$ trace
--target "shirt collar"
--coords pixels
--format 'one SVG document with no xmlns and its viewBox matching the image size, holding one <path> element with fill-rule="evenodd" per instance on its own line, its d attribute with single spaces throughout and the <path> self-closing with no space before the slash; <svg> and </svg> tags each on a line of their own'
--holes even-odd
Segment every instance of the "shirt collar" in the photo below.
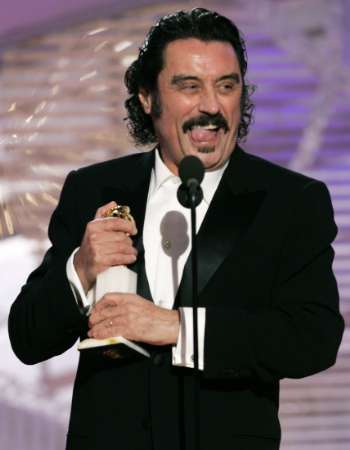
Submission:
<svg viewBox="0 0 350 450">
<path fill-rule="evenodd" d="M 172 173 L 169 168 L 165 165 L 161 158 L 160 153 L 158 149 L 156 149 L 155 153 L 154 178 L 154 191 L 156 191 L 164 184 L 169 180 L 174 180 L 175 184 L 180 184 L 181 182 L 180 178 Z"/>
<path fill-rule="evenodd" d="M 156 149 L 155 154 L 155 163 L 153 171 L 154 180 L 152 192 L 154 193 L 163 185 L 169 180 L 173 181 L 174 185 L 180 185 L 181 181 L 179 177 L 173 174 L 161 159 L 159 149 Z M 213 171 L 205 171 L 204 178 L 201 184 L 203 192 L 203 197 L 205 202 L 209 204 L 218 186 L 224 172 L 228 164 L 228 160 L 223 166 Z"/>
</svg>

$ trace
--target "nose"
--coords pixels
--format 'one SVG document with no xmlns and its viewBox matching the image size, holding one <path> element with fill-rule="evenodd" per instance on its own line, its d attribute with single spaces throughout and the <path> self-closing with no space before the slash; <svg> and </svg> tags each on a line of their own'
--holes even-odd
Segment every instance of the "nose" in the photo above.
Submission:
<svg viewBox="0 0 350 450">
<path fill-rule="evenodd" d="M 209 114 L 214 115 L 218 113 L 220 109 L 220 106 L 218 98 L 215 89 L 209 88 L 202 91 L 201 94 L 199 102 L 199 110 L 200 112 Z"/>
</svg>

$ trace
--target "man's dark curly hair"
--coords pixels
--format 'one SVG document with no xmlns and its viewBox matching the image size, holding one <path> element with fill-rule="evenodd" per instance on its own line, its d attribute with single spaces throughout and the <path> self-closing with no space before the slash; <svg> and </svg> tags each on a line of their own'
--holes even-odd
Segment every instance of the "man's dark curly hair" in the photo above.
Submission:
<svg viewBox="0 0 350 450">
<path fill-rule="evenodd" d="M 140 145 L 157 143 L 157 140 L 151 116 L 145 113 L 138 96 L 141 89 L 152 94 L 155 101 L 153 107 L 153 114 L 160 114 L 160 107 L 158 103 L 157 84 L 158 75 L 165 65 L 163 55 L 166 47 L 170 42 L 180 39 L 195 38 L 205 42 L 212 41 L 220 41 L 230 43 L 235 51 L 239 64 L 243 80 L 241 103 L 241 118 L 238 130 L 237 140 L 241 140 L 247 136 L 252 117 L 254 106 L 250 98 L 255 88 L 246 83 L 244 78 L 247 70 L 247 57 L 245 43 L 237 27 L 227 18 L 215 12 L 202 8 L 196 8 L 190 11 L 181 11 L 162 17 L 157 24 L 151 28 L 139 52 L 138 58 L 130 65 L 125 74 L 124 81 L 130 96 L 125 102 L 127 113 L 128 129 L 135 142 Z"/>
</svg>

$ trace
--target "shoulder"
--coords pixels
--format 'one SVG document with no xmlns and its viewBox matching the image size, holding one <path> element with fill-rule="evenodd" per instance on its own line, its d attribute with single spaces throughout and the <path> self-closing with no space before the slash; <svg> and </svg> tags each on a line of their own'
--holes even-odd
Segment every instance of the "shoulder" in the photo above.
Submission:
<svg viewBox="0 0 350 450">
<path fill-rule="evenodd" d="M 249 180 L 246 184 L 248 190 L 263 191 L 264 197 L 262 210 L 270 222 L 272 218 L 279 228 L 292 230 L 298 228 L 301 234 L 308 232 L 321 241 L 325 238 L 329 243 L 336 237 L 337 229 L 334 220 L 334 212 L 329 191 L 325 183 L 312 177 L 301 174 L 275 164 L 260 157 L 242 152 L 242 162 L 241 166 L 245 175 Z M 269 227 L 273 226 L 269 222 Z"/>
<path fill-rule="evenodd" d="M 123 178 L 136 166 L 150 156 L 149 152 L 141 152 L 105 161 L 80 168 L 75 171 L 75 175 L 82 181 L 96 179 L 105 181 L 109 179 Z"/>
<path fill-rule="evenodd" d="M 264 195 L 264 204 L 277 214 L 290 216 L 293 211 L 302 211 L 307 215 L 311 214 L 313 209 L 319 209 L 318 215 L 322 212 L 330 217 L 333 217 L 333 211 L 330 194 L 326 185 L 321 181 L 309 176 L 295 172 L 287 168 L 278 165 L 258 156 L 247 153 L 240 149 L 236 156 L 232 158 L 231 163 L 232 168 L 229 173 L 230 183 L 234 192 L 262 192 Z"/>
<path fill-rule="evenodd" d="M 310 186 L 316 186 L 327 189 L 323 182 L 312 177 L 294 171 L 267 160 L 261 157 L 243 152 L 243 156 L 247 170 L 249 173 L 249 178 L 263 185 L 269 190 L 274 190 L 278 189 L 284 191 L 288 191 L 293 192 L 302 191 Z"/>
</svg>

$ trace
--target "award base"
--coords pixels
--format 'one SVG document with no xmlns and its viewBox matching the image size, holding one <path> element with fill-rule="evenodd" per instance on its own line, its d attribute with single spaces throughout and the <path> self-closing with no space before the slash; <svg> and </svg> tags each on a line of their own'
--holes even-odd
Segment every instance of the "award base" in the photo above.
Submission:
<svg viewBox="0 0 350 450">
<path fill-rule="evenodd" d="M 114 337 L 103 339 L 91 339 L 93 338 L 86 339 L 80 342 L 78 349 L 80 351 L 98 350 L 98 351 L 103 353 L 104 355 L 113 359 L 117 359 L 126 358 L 132 356 L 137 352 L 142 355 L 146 357 L 150 357 L 150 353 L 143 348 L 137 344 L 133 342 L 128 340 L 121 336 L 116 336 L 118 337 Z"/>
</svg>

